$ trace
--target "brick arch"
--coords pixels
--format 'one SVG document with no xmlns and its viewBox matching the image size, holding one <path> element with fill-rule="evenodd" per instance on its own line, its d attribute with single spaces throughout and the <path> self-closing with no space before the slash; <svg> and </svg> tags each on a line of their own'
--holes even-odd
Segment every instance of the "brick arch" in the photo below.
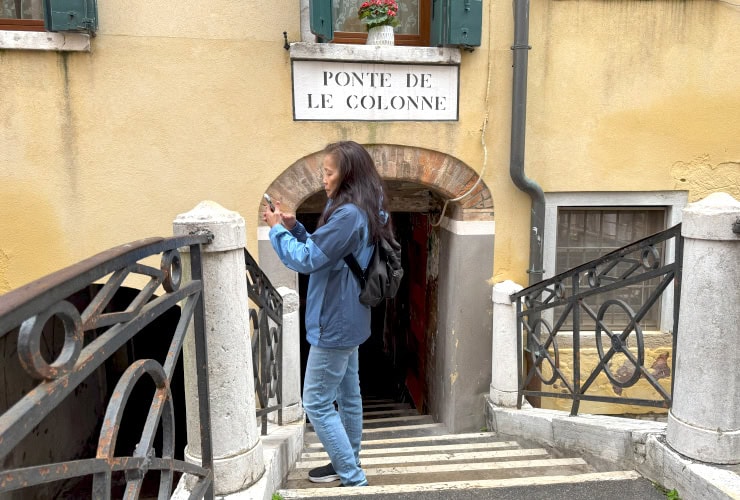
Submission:
<svg viewBox="0 0 740 500">
<path fill-rule="evenodd" d="M 407 146 L 382 144 L 365 146 L 373 158 L 382 178 L 387 181 L 391 180 L 413 182 L 428 188 L 445 199 L 454 199 L 467 192 L 477 181 L 478 175 L 473 169 L 458 159 L 437 151 Z M 320 170 L 323 155 L 320 151 L 300 159 L 279 175 L 268 188 L 268 192 L 282 203 L 286 211 L 294 211 L 309 197 L 323 189 Z M 467 197 L 451 205 L 456 209 L 447 213 L 454 212 L 454 218 L 464 220 L 493 220 L 493 201 L 490 190 L 482 180 Z"/>
</svg>

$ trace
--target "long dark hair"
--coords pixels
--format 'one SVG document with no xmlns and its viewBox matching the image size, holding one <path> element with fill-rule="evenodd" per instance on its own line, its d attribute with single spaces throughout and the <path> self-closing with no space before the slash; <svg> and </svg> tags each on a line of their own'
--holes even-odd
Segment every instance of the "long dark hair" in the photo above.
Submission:
<svg viewBox="0 0 740 500">
<path fill-rule="evenodd" d="M 365 212 L 368 219 L 371 242 L 375 243 L 381 236 L 390 237 L 393 231 L 387 204 L 383 182 L 377 170 L 373 160 L 365 148 L 353 141 L 342 141 L 327 145 L 324 149 L 324 154 L 333 156 L 339 172 L 340 181 L 332 201 L 323 212 L 317 226 L 322 226 L 337 208 L 346 203 L 352 203 Z"/>
</svg>

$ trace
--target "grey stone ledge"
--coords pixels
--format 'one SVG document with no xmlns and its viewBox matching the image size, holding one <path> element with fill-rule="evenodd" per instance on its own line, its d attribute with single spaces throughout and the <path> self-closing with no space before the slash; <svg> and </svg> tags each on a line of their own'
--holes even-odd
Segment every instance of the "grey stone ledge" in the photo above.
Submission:
<svg viewBox="0 0 740 500">
<path fill-rule="evenodd" d="M 666 442 L 666 424 L 611 416 L 586 414 L 574 416 L 559 410 L 536 409 L 529 407 L 520 409 L 498 407 L 487 398 L 484 410 L 489 430 L 503 436 L 510 436 L 572 452 L 588 455 L 589 459 L 603 460 L 627 469 L 634 469 L 648 479 L 670 489 L 676 488 L 683 498 L 690 500 L 729 500 L 740 499 L 740 466 L 728 466 L 697 461 L 684 456 L 672 449 Z"/>
<path fill-rule="evenodd" d="M 90 35 L 79 33 L 63 33 L 35 31 L 6 31 L 0 30 L 0 49 L 32 50 L 49 51 L 91 52 Z"/>
<path fill-rule="evenodd" d="M 295 60 L 317 60 L 359 62 L 394 63 L 438 65 L 459 65 L 461 61 L 461 49 L 446 47 L 423 47 L 389 46 L 343 44 L 295 42 L 290 45 L 290 59 Z"/>
</svg>

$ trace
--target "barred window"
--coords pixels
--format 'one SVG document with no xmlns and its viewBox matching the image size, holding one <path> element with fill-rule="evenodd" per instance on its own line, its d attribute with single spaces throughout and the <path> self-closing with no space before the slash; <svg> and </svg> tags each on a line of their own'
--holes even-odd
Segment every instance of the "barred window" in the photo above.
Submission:
<svg viewBox="0 0 740 500">
<path fill-rule="evenodd" d="M 558 208 L 556 265 L 555 275 L 595 259 L 605 254 L 665 229 L 666 210 L 660 207 L 610 208 L 599 207 L 595 208 L 562 208 Z M 657 278 L 586 299 L 586 303 L 597 313 L 596 300 L 600 304 L 609 299 L 616 298 L 624 300 L 636 312 L 646 302 L 649 295 L 657 286 L 658 278 Z M 605 322 L 611 330 L 624 328 L 628 322 L 627 316 L 618 308 L 611 307 L 606 313 Z M 658 329 L 660 324 L 660 305 L 659 300 L 647 313 L 640 324 L 643 329 Z M 584 311 L 581 315 L 581 330 L 593 330 L 596 324 Z M 572 314 L 563 327 L 572 329 Z M 588 287 L 585 275 L 578 287 Z M 556 318 L 562 313 L 563 307 L 555 309 Z M 664 248 L 658 248 L 662 260 L 664 257 Z M 628 264 L 619 264 L 625 268 Z"/>
</svg>

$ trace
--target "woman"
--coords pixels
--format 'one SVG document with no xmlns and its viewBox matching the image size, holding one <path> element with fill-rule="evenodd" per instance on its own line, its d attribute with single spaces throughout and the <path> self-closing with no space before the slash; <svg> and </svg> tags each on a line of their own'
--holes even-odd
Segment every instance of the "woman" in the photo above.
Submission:
<svg viewBox="0 0 740 500">
<path fill-rule="evenodd" d="M 274 212 L 267 206 L 262 217 L 271 228 L 270 240 L 281 261 L 292 270 L 310 275 L 307 295 L 305 319 L 307 341 L 310 345 L 303 390 L 303 405 L 319 439 L 328 453 L 332 463 L 309 471 L 309 479 L 314 482 L 328 482 L 340 479 L 343 486 L 364 486 L 368 484 L 359 460 L 362 432 L 362 401 L 360 392 L 358 348 L 370 335 L 370 308 L 359 302 L 360 283 L 342 258 L 351 253 L 361 265 L 369 263 L 374 243 L 382 236 L 390 236 L 392 232 L 383 195 L 382 181 L 368 152 L 356 142 L 346 141 L 327 145 L 324 151 L 323 166 L 323 182 L 328 201 L 314 234 L 308 234 L 304 226 L 296 221 L 293 214 L 282 213 L 278 202 Z M 336 400 L 339 411 L 334 410 Z"/>
</svg>

